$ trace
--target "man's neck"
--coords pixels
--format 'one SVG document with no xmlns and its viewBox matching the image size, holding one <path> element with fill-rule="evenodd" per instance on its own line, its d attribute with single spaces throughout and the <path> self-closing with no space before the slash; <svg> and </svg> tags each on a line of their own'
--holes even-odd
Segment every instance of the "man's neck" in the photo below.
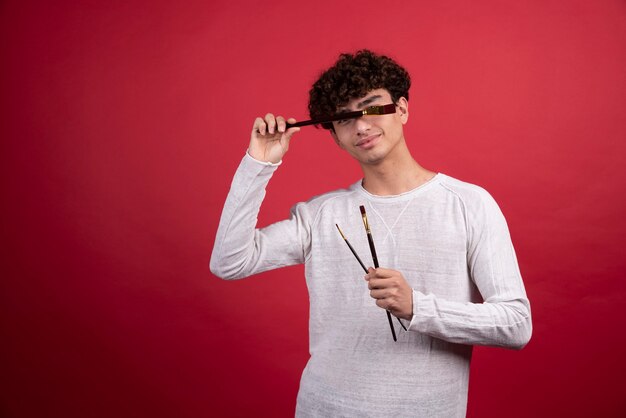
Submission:
<svg viewBox="0 0 626 418">
<path fill-rule="evenodd" d="M 374 195 L 385 196 L 402 194 L 418 187 L 427 182 L 434 177 L 436 173 L 429 171 L 418 164 L 413 158 L 407 148 L 405 152 L 401 152 L 393 158 L 388 158 L 375 164 L 361 164 L 364 176 L 362 186 L 370 193 Z"/>
</svg>

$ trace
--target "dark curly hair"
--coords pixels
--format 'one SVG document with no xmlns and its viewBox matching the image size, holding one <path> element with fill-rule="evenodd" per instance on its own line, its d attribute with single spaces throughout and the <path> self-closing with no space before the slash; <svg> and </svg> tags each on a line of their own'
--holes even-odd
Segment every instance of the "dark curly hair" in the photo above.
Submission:
<svg viewBox="0 0 626 418">
<path fill-rule="evenodd" d="M 334 114 L 338 108 L 345 105 L 353 99 L 364 97 L 369 91 L 380 88 L 384 88 L 389 92 L 394 103 L 402 97 L 409 99 L 410 77 L 407 71 L 390 58 L 383 55 L 378 55 L 368 50 L 358 50 L 355 54 L 343 53 L 332 67 L 325 71 L 313 85 L 309 92 L 309 115 L 313 119 Z M 321 126 L 325 129 L 333 129 L 332 123 L 322 123 Z"/>
</svg>

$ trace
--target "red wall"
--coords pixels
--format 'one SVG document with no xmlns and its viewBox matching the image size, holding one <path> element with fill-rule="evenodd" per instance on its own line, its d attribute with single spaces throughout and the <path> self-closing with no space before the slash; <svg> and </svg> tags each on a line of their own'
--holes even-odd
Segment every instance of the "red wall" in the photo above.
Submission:
<svg viewBox="0 0 626 418">
<path fill-rule="evenodd" d="M 484 347 L 474 351 L 468 412 L 470 417 L 587 416 L 622 416 L 625 412 L 626 281 L 625 274 L 626 1 L 600 0 L 338 2 L 322 0 L 314 2 L 243 2 L 171 1 L 53 2 L 4 1 L 0 6 L 0 88 L 2 277 L 0 283 L 0 415 L 8 417 L 119 417 L 292 416 L 300 373 L 307 359 L 307 296 L 300 266 L 237 282 L 222 282 L 209 273 L 208 261 L 221 209 L 233 172 L 246 149 L 253 118 L 269 111 L 304 119 L 309 83 L 343 51 L 366 47 L 391 55 L 408 68 L 413 77 L 407 137 L 414 155 L 424 166 L 486 187 L 497 199 L 508 219 L 533 310 L 535 331 L 531 343 L 521 353 Z M 306 127 L 294 141 L 282 167 L 271 183 L 260 221 L 264 224 L 286 217 L 292 203 L 357 180 L 359 168 L 321 131 Z"/>
</svg>

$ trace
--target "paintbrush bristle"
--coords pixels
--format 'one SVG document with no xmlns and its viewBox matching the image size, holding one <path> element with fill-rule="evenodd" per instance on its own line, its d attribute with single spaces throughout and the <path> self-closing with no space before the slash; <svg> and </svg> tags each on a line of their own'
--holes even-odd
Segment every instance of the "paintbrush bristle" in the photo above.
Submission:
<svg viewBox="0 0 626 418">
<path fill-rule="evenodd" d="M 362 205 L 359 207 L 362 215 L 362 219 L 367 233 L 370 234 L 370 229 L 367 217 L 365 210 L 365 207 Z"/>
<path fill-rule="evenodd" d="M 363 110 L 363 115 L 383 115 L 388 114 L 395 113 L 396 109 L 396 105 L 394 104 L 388 104 L 386 105 L 377 105 L 369 107 Z"/>
<path fill-rule="evenodd" d="M 340 234 L 344 240 L 347 240 L 345 236 L 342 231 L 338 225 L 337 223 L 336 226 Z"/>
</svg>

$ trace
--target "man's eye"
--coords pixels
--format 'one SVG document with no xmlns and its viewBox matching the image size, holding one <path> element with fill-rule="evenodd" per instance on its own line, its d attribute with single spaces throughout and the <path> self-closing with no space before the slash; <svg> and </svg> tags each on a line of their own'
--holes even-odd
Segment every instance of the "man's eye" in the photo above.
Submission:
<svg viewBox="0 0 626 418">
<path fill-rule="evenodd" d="M 336 122 L 340 125 L 344 125 L 348 123 L 349 119 L 343 119 Z"/>
</svg>

